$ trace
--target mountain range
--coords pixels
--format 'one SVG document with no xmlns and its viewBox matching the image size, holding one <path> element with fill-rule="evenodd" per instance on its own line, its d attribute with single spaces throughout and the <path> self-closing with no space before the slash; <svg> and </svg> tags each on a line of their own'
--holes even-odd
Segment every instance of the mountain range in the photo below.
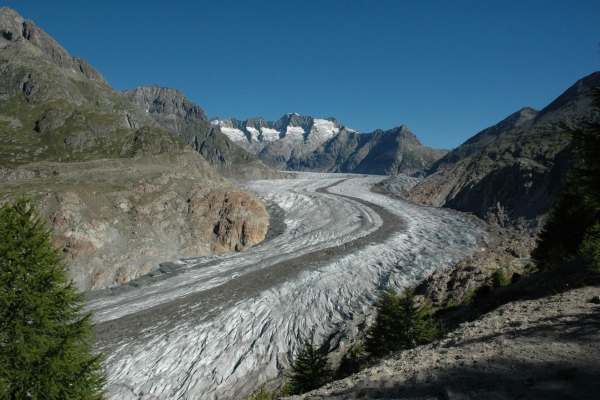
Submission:
<svg viewBox="0 0 600 400">
<path fill-rule="evenodd" d="M 563 125 L 575 126 L 600 117 L 593 109 L 589 88 L 600 85 L 600 72 L 581 79 L 540 112 L 526 106 L 495 125 L 480 132 L 452 151 L 433 149 L 422 145 L 406 126 L 363 134 L 344 126 L 334 118 L 323 119 L 289 113 L 276 121 L 208 118 L 202 109 L 176 89 L 143 86 L 118 93 L 108 84 L 102 74 L 81 58 L 74 57 L 30 20 L 26 20 L 5 6 L 0 12 L 0 197 L 10 200 L 18 190 L 26 190 L 39 204 L 44 217 L 51 222 L 57 242 L 70 257 L 73 277 L 82 289 L 119 284 L 156 268 L 160 260 L 183 254 L 209 254 L 243 249 L 263 239 L 269 219 L 263 203 L 253 195 L 232 186 L 221 175 L 236 180 L 280 178 L 286 176 L 273 170 L 370 173 L 383 175 L 408 174 L 425 177 L 406 195 L 416 203 L 470 212 L 496 225 L 535 228 L 550 210 L 574 161 Z M 128 173 L 114 173 L 125 168 Z"/>
<path fill-rule="evenodd" d="M 330 172 L 349 172 L 388 175 L 400 173 L 414 174 L 429 167 L 448 151 L 433 149 L 422 145 L 405 125 L 387 131 L 377 130 L 371 133 L 362 134 L 341 124 L 334 118 L 320 119 L 308 116 L 301 116 L 295 113 L 288 113 L 276 121 L 266 121 L 262 118 L 253 118 L 243 121 L 235 119 L 222 120 L 217 117 L 212 119 L 212 124 L 217 126 L 237 144 L 254 153 L 266 164 L 276 169 L 299 171 Z"/>
</svg>

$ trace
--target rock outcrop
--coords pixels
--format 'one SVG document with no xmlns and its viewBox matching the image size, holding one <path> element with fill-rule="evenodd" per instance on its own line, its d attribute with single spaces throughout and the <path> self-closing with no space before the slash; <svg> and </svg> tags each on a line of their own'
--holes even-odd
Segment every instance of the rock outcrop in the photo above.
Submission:
<svg viewBox="0 0 600 400">
<path fill-rule="evenodd" d="M 600 71 L 580 80 L 552 103 L 539 112 L 529 108 L 524 108 L 497 124 L 480 132 L 433 164 L 424 180 L 411 190 L 409 198 L 417 203 L 471 212 L 488 221 L 503 226 L 535 228 L 552 207 L 566 179 L 567 172 L 574 162 L 567 135 L 560 125 L 577 126 L 583 122 L 600 118 L 593 108 L 589 88 L 600 85 Z"/>
<path fill-rule="evenodd" d="M 42 218 L 52 230 L 55 244 L 65 253 L 72 277 L 78 288 L 84 290 L 117 285 L 159 268 L 159 262 L 182 256 L 195 256 L 243 250 L 261 241 L 265 236 L 268 225 L 268 214 L 259 198 L 226 182 L 203 157 L 170 132 L 164 129 L 144 111 L 115 92 L 99 73 L 82 60 L 71 56 L 56 42 L 30 21 L 25 20 L 12 10 L 5 7 L 0 9 L 0 168 L 0 199 L 7 202 L 24 192 L 37 203 Z"/>
<path fill-rule="evenodd" d="M 24 19 L 15 11 L 7 7 L 0 8 L 0 36 L 8 40 L 16 41 L 25 39 L 43 52 L 56 65 L 64 70 L 79 73 L 90 79 L 102 82 L 107 82 L 100 72 L 95 69 L 86 61 L 78 57 L 72 57 L 68 53 L 61 45 L 34 24 L 34 22 L 28 19 Z"/>
<path fill-rule="evenodd" d="M 218 126 L 212 125 L 201 108 L 189 100 L 178 90 L 160 87 L 155 85 L 140 87 L 120 92 L 126 99 L 144 110 L 162 127 L 183 140 L 206 159 L 224 176 L 237 180 L 250 180 L 279 178 L 283 176 L 265 165 L 253 154 L 238 146 L 221 131 Z"/>
</svg>

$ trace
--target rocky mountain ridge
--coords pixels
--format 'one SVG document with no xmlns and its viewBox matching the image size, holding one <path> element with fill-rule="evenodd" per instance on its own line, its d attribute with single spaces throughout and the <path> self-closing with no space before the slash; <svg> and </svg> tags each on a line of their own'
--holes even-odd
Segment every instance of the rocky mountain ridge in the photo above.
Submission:
<svg viewBox="0 0 600 400">
<path fill-rule="evenodd" d="M 37 27 L 32 20 L 23 18 L 15 11 L 3 6 L 0 10 L 0 36 L 11 41 L 16 41 L 25 39 L 46 54 L 53 63 L 62 69 L 79 73 L 92 80 L 107 83 L 102 74 L 94 68 L 86 61 L 78 57 L 71 57 L 66 50 L 51 37 L 42 30 Z"/>
<path fill-rule="evenodd" d="M 117 285 L 158 268 L 161 261 L 171 260 L 179 255 L 195 256 L 243 250 L 263 240 L 269 222 L 264 203 L 251 193 L 236 188 L 224 180 L 203 157 L 157 123 L 144 111 L 121 96 L 88 64 L 70 55 L 52 38 L 13 10 L 0 7 L 0 200 L 9 201 L 25 191 L 38 205 L 42 218 L 53 231 L 55 243 L 67 256 L 71 277 L 79 289 L 84 290 Z"/>
<path fill-rule="evenodd" d="M 175 89 L 154 86 L 143 86 L 119 92 L 129 101 L 137 105 L 144 110 L 160 125 L 184 141 L 200 154 L 224 176 L 238 180 L 268 179 L 282 176 L 263 164 L 257 156 L 245 150 L 237 145 L 216 126 L 211 124 L 202 108 L 190 101 L 179 91 Z"/>
<path fill-rule="evenodd" d="M 409 198 L 421 204 L 452 208 L 473 213 L 489 222 L 504 226 L 535 228 L 552 207 L 565 181 L 567 172 L 575 160 L 571 154 L 567 135 L 561 125 L 576 126 L 582 122 L 600 118 L 593 108 L 589 88 L 600 85 L 600 72 L 596 72 L 578 81 L 554 101 L 539 112 L 530 108 L 523 108 L 497 124 L 480 132 L 432 165 L 426 178 L 411 190 Z"/>
<path fill-rule="evenodd" d="M 301 116 L 296 113 L 288 113 L 276 121 L 267 121 L 260 117 L 241 121 L 234 118 L 222 120 L 217 117 L 210 120 L 212 124 L 219 127 L 235 143 L 258 156 L 262 161 L 276 169 L 286 169 L 286 164 L 290 159 L 298 157 L 315 149 L 321 144 L 335 135 L 342 129 L 347 129 L 333 118 L 320 119 L 307 116 Z"/>
<path fill-rule="evenodd" d="M 268 122 L 261 118 L 254 118 L 243 121 L 235 119 L 221 120 L 217 117 L 211 120 L 213 125 L 217 125 L 234 141 L 255 154 L 268 165 L 278 169 L 298 171 L 333 172 L 350 172 L 376 174 L 395 174 L 400 173 L 413 174 L 428 168 L 448 151 L 432 149 L 422 145 L 414 135 L 405 125 L 385 131 L 377 130 L 371 133 L 364 134 L 346 127 L 333 118 L 321 119 L 299 115 L 295 113 L 288 113 L 277 121 Z"/>
<path fill-rule="evenodd" d="M 362 173 L 384 175 L 395 175 L 401 173 L 411 175 L 428 168 L 431 164 L 448 152 L 424 146 L 405 125 L 387 131 L 377 130 L 371 133 L 365 134 L 343 130 L 329 140 L 320 145 L 317 149 L 310 153 L 291 160 L 288 164 L 288 169 L 329 172 Z"/>
</svg>

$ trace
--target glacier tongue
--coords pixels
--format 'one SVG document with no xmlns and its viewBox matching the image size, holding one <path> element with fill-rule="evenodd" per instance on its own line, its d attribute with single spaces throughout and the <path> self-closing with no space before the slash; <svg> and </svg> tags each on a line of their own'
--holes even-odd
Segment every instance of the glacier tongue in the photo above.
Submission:
<svg viewBox="0 0 600 400">
<path fill-rule="evenodd" d="M 323 338 L 350 316 L 370 312 L 377 292 L 386 282 L 398 288 L 404 287 L 440 268 L 444 268 L 473 252 L 484 233 L 476 224 L 446 210 L 422 207 L 371 192 L 370 188 L 385 177 L 330 174 L 299 174 L 296 180 L 251 182 L 243 185 L 268 201 L 276 202 L 285 211 L 287 227 L 282 234 L 269 242 L 241 253 L 188 261 L 189 271 L 136 290 L 90 302 L 88 308 L 94 311 L 99 333 L 98 349 L 105 352 L 108 375 L 108 397 L 113 399 L 224 398 L 244 395 L 264 381 L 274 378 L 289 365 L 302 337 L 315 327 L 317 338 Z M 378 242 L 368 240 L 390 226 L 390 221 L 382 221 L 375 208 L 397 215 L 404 221 L 402 228 Z M 318 188 L 327 187 L 330 194 L 317 192 Z M 358 202 L 339 195 L 363 200 Z"/>
</svg>

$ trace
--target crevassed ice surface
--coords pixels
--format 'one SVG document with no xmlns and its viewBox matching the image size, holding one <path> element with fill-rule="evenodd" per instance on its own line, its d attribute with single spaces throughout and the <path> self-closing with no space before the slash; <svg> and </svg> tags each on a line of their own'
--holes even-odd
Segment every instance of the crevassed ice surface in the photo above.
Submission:
<svg viewBox="0 0 600 400">
<path fill-rule="evenodd" d="M 289 366 L 302 338 L 315 328 L 317 338 L 325 337 L 338 324 L 350 315 L 371 310 L 375 296 L 383 280 L 398 288 L 404 287 L 440 268 L 444 268 L 472 253 L 485 234 L 476 224 L 448 211 L 418 206 L 370 192 L 370 188 L 385 177 L 330 174 L 299 174 L 296 180 L 250 182 L 244 185 L 266 200 L 277 202 L 285 212 L 287 227 L 281 235 L 269 242 L 245 252 L 189 261 L 190 265 L 206 265 L 140 290 L 92 302 L 88 306 L 99 322 L 132 315 L 141 310 L 178 299 L 183 301 L 192 294 L 227 284 L 243 283 L 245 276 L 285 260 L 338 245 L 369 234 L 381 226 L 382 220 L 370 207 L 336 194 L 362 199 L 382 207 L 399 216 L 406 222 L 406 226 L 381 243 L 366 246 L 331 260 L 318 268 L 304 270 L 285 281 L 271 286 L 254 296 L 239 299 L 227 306 L 217 303 L 211 305 L 210 318 L 191 318 L 197 305 L 189 304 L 189 321 L 184 318 L 176 324 L 159 326 L 112 346 L 111 353 L 105 355 L 108 374 L 108 399 L 228 398 L 245 394 L 262 382 L 276 377 L 281 369 Z M 314 192 L 318 188 L 336 184 L 327 194 Z"/>
</svg>

